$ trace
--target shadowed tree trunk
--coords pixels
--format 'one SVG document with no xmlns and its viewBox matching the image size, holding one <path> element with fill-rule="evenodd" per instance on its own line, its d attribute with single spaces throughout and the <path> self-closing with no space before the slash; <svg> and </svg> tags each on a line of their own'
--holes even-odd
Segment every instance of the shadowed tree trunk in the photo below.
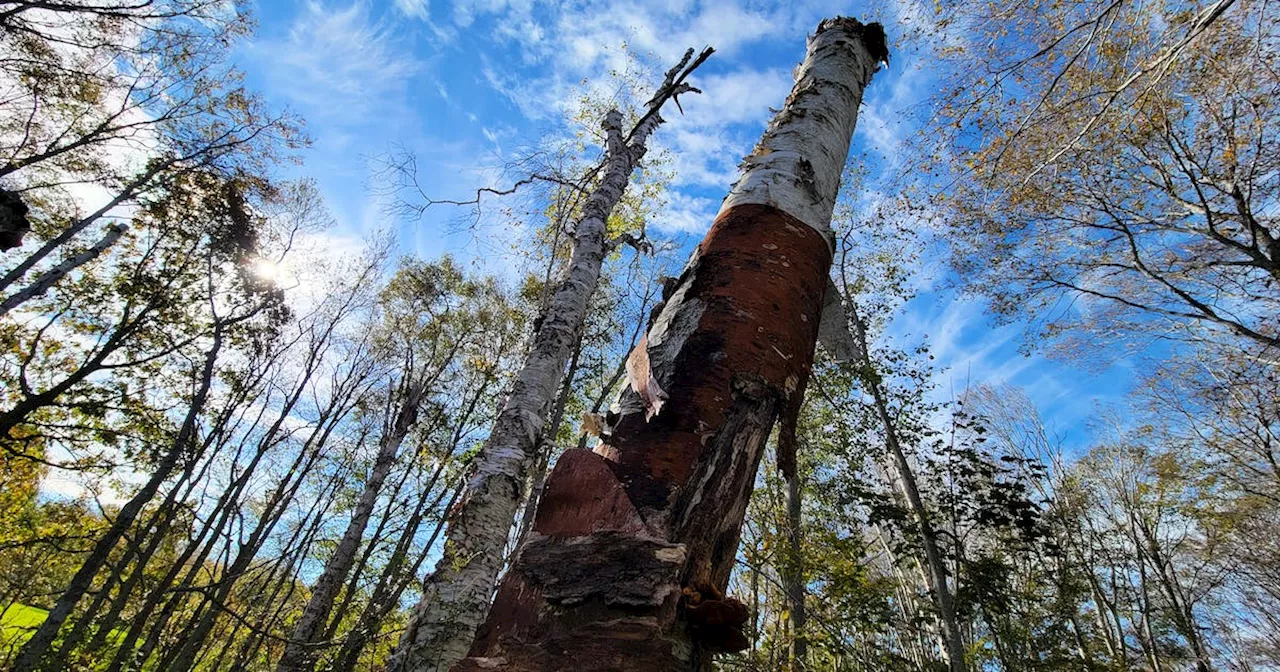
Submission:
<svg viewBox="0 0 1280 672">
<path fill-rule="evenodd" d="M 478 458 L 477 469 L 457 510 L 449 519 L 444 550 L 434 572 L 424 582 L 423 595 L 388 666 L 389 670 L 444 670 L 465 656 L 478 626 L 483 618 L 504 560 L 503 552 L 516 516 L 530 463 L 540 445 L 540 435 L 587 313 L 590 298 L 597 287 L 604 257 L 622 241 L 607 238 L 606 222 L 625 191 L 633 171 L 646 152 L 649 135 L 664 121 L 659 114 L 664 103 L 684 92 L 698 92 L 683 80 L 713 52 L 708 48 L 695 60 L 691 48 L 677 66 L 672 68 L 635 127 L 628 133 L 622 128 L 623 114 L 611 109 L 603 123 L 608 142 L 599 180 L 587 199 L 574 232 L 574 248 L 565 277 L 553 293 L 541 325 L 504 406 Z"/>
<path fill-rule="evenodd" d="M 863 90 L 886 55 L 882 28 L 839 17 L 820 24 L 790 97 L 771 123 L 654 323 L 628 359 L 628 387 L 604 421 L 601 444 L 593 451 L 571 449 L 560 458 L 548 480 L 530 534 L 502 585 L 469 656 L 453 670 L 594 670 L 659 672 L 708 669 L 713 653 L 746 649 L 747 606 L 723 595 L 733 565 L 743 518 L 765 442 L 777 417 L 794 418 L 809 375 L 832 255 L 831 215 Z"/>
<path fill-rule="evenodd" d="M 805 633 L 807 617 L 805 602 L 804 566 L 802 548 L 802 496 L 803 488 L 800 475 L 797 468 L 787 478 L 787 527 L 788 557 L 783 578 L 792 635 L 790 658 L 790 671 L 797 672 L 807 669 L 807 639 Z"/>
</svg>

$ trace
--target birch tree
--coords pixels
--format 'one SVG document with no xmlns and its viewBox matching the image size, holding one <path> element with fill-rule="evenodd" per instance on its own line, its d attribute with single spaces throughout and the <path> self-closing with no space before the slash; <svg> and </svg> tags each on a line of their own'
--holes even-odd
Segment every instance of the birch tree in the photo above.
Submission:
<svg viewBox="0 0 1280 672">
<path fill-rule="evenodd" d="M 677 65 L 671 69 L 634 127 L 624 131 L 622 114 L 615 109 L 606 114 L 602 124 L 608 140 L 599 175 L 574 229 L 574 248 L 563 279 L 552 294 L 527 358 L 521 367 L 503 409 L 477 461 L 476 470 L 454 515 L 450 518 L 443 555 L 425 584 L 423 596 L 390 666 L 398 670 L 446 669 L 467 654 L 475 628 L 482 620 L 501 566 L 503 553 L 519 505 L 529 465 L 538 448 L 540 434 L 586 316 L 589 300 L 596 288 L 605 256 L 626 239 L 606 237 L 608 218 L 625 191 L 631 174 L 646 153 L 648 138 L 662 122 L 661 107 L 683 93 L 698 92 L 685 79 L 713 53 L 708 48 L 695 58 L 691 48 Z"/>
<path fill-rule="evenodd" d="M 962 16 L 990 39 L 947 55 L 965 54 L 957 75 L 944 87 L 936 136 L 951 139 L 944 156 L 955 162 L 940 169 L 957 177 L 937 199 L 952 212 L 953 265 L 1006 316 L 1035 316 L 1049 337 L 1069 330 L 1111 340 L 1121 334 L 1193 344 L 1223 342 L 1273 361 L 1280 339 L 1274 317 L 1280 309 L 1280 225 L 1273 213 L 1280 156 L 1272 140 L 1280 126 L 1276 20 L 1270 3 L 1246 1 L 1136 3 L 1121 1 L 1050 4 L 996 3 Z M 1010 57 L 1009 39 L 1029 46 Z M 974 60 L 990 66 L 973 69 Z"/>
<path fill-rule="evenodd" d="M 600 419 L 601 444 L 591 451 L 574 449 L 563 454 L 549 477 L 529 537 L 504 580 L 469 656 L 455 670 L 479 670 L 501 665 L 510 670 L 575 669 L 644 670 L 706 670 L 714 653 L 745 649 L 746 606 L 724 595 L 736 553 L 740 528 L 767 437 L 777 417 L 794 423 L 810 368 L 833 245 L 830 220 L 863 89 L 887 54 L 882 27 L 841 17 L 820 23 L 790 96 L 743 167 L 707 237 L 701 242 L 647 333 L 627 359 L 628 385 L 615 408 Z"/>
<path fill-rule="evenodd" d="M 242 74 L 228 62 L 232 46 L 250 33 L 254 21 L 240 5 L 199 0 L 56 2 L 12 0 L 0 4 L 0 90 L 5 91 L 0 104 L 0 249 L 8 250 L 0 276 L 0 290 L 7 293 L 0 311 L 6 313 L 40 295 L 128 239 L 125 222 L 133 211 L 159 199 L 187 172 L 204 172 L 229 180 L 245 175 L 263 175 L 279 158 L 304 144 L 298 119 L 270 111 L 259 97 L 244 87 Z M 18 249 L 29 232 L 36 240 L 32 250 Z"/>
<path fill-rule="evenodd" d="M 503 297 L 490 282 L 468 280 L 448 257 L 437 264 L 405 263 L 383 291 L 380 302 L 382 318 L 375 332 L 380 357 L 386 358 L 398 382 L 388 386 L 378 449 L 346 527 L 312 588 L 306 605 L 277 665 L 277 670 L 313 670 L 322 647 L 321 638 L 335 602 L 357 560 L 366 529 L 387 480 L 400 457 L 401 447 L 410 437 L 424 404 L 457 384 L 460 372 L 475 368 L 481 376 L 497 365 L 479 356 L 477 340 L 497 344 L 510 342 L 512 312 L 502 302 Z M 491 352 L 501 355 L 506 348 L 497 345 Z"/>
<path fill-rule="evenodd" d="M 948 573 L 938 539 L 938 533 L 923 499 L 915 474 L 902 444 L 896 421 L 891 414 L 875 363 L 871 360 L 865 324 L 854 301 L 850 300 L 845 307 L 852 333 L 857 344 L 863 385 L 872 398 L 876 414 L 880 422 L 893 471 L 893 480 L 898 489 L 898 494 L 910 512 L 920 540 L 925 583 L 937 609 L 948 667 L 955 672 L 965 671 L 964 642 L 956 614 L 952 590 L 948 583 Z"/>
</svg>

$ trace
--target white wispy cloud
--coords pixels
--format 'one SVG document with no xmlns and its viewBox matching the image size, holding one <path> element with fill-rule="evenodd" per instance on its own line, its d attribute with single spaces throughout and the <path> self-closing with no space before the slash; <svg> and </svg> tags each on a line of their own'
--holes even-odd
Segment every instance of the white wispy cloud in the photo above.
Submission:
<svg viewBox="0 0 1280 672">
<path fill-rule="evenodd" d="M 661 233 L 672 234 L 678 233 L 703 234 L 709 229 L 719 208 L 719 201 L 709 198 L 689 196 L 683 192 L 675 191 L 670 194 L 666 207 L 654 218 L 653 227 Z"/>
<path fill-rule="evenodd" d="M 406 95 L 411 82 L 424 68 L 390 26 L 374 20 L 365 4 L 358 2 L 338 9 L 310 1 L 303 7 L 284 40 L 257 42 L 252 50 L 263 63 L 274 94 L 283 95 L 299 107 L 308 119 L 334 123 L 365 123 L 407 111 Z"/>
<path fill-rule="evenodd" d="M 429 6 L 427 0 L 395 0 L 395 4 L 397 8 L 406 15 L 425 20 L 429 18 Z"/>
</svg>

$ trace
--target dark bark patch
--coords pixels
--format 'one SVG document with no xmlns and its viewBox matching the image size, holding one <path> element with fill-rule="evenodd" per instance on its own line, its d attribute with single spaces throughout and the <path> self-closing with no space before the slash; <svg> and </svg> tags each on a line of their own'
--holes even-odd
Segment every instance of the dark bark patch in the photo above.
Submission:
<svg viewBox="0 0 1280 672">
<path fill-rule="evenodd" d="M 864 24 L 850 17 L 834 17 L 821 22 L 817 29 L 815 34 L 819 34 L 831 29 L 840 29 L 860 38 L 864 46 L 872 57 L 875 63 L 883 62 L 887 65 L 889 61 L 888 41 L 882 24 L 876 22 Z"/>
<path fill-rule="evenodd" d="M 0 250 L 6 251 L 20 246 L 26 233 L 30 232 L 30 224 L 27 218 L 28 207 L 17 192 L 0 189 Z"/>
<path fill-rule="evenodd" d="M 640 538 L 631 534 L 615 532 L 603 532 L 580 537 L 538 539 L 530 542 L 522 553 L 520 564 L 521 572 L 527 582 L 539 589 L 550 604 L 571 605 L 597 598 L 609 606 L 658 608 L 666 601 L 676 582 L 685 561 L 685 547 L 655 539 Z"/>
<path fill-rule="evenodd" d="M 690 586 L 684 589 L 682 604 L 685 619 L 688 624 L 691 638 L 706 651 L 713 653 L 730 653 L 743 650 L 749 646 L 749 641 L 741 630 L 749 618 L 749 611 L 745 604 L 733 598 L 724 597 L 714 586 L 709 585 L 699 588 Z"/>
<path fill-rule="evenodd" d="M 670 397 L 659 414 L 647 422 L 642 414 L 624 414 L 608 440 L 608 454 L 617 458 L 619 478 L 638 511 L 670 511 L 672 494 L 698 481 L 695 472 L 717 450 L 706 437 L 724 427 L 734 394 L 735 376 L 756 376 L 762 386 L 784 396 L 788 379 L 804 380 L 810 367 L 830 260 L 829 245 L 820 233 L 772 206 L 752 204 L 734 207 L 722 213 L 699 248 L 697 266 L 681 277 L 680 300 L 696 318 L 696 324 L 680 327 L 689 331 L 677 353 L 660 353 L 651 345 L 649 354 L 656 377 Z M 683 324 L 679 313 L 673 313 L 670 322 Z M 680 312 L 684 307 L 674 304 L 666 309 Z"/>
<path fill-rule="evenodd" d="M 573 449 L 565 452 L 559 459 L 547 480 L 535 519 L 534 530 L 543 536 L 554 537 L 579 536 L 602 531 L 623 531 L 633 533 L 646 533 L 646 526 L 614 473 L 608 460 L 588 450 Z"/>
</svg>

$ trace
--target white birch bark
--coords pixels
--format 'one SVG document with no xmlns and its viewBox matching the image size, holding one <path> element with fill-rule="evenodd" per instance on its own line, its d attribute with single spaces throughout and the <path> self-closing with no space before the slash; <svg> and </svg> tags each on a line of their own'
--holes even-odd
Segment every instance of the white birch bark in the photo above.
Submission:
<svg viewBox="0 0 1280 672">
<path fill-rule="evenodd" d="M 649 135 L 664 121 L 658 113 L 664 103 L 683 92 L 697 92 L 682 80 L 711 53 L 707 50 L 687 69 L 692 50 L 672 69 L 635 128 L 625 136 L 620 112 L 612 109 L 603 121 L 607 144 L 601 179 L 586 201 L 574 234 L 575 247 L 564 279 L 552 296 L 541 326 L 488 440 L 477 457 L 477 466 L 461 503 L 451 512 L 442 558 L 424 584 L 423 594 L 387 669 L 405 672 L 447 670 L 467 655 L 476 629 L 485 617 L 503 559 L 503 551 L 514 522 L 528 466 L 536 451 L 543 426 L 588 309 L 589 299 L 597 288 L 602 262 L 615 242 L 606 239 L 606 223 L 629 183 L 631 173 L 645 154 Z"/>
<path fill-rule="evenodd" d="M 795 74 L 796 83 L 782 111 L 773 117 L 759 143 L 740 167 L 741 175 L 722 203 L 722 213 L 736 206 L 750 204 L 770 205 L 800 220 L 820 233 L 833 245 L 830 222 L 843 170 L 854 131 L 863 90 L 883 55 L 873 53 L 874 46 L 865 44 L 856 32 L 828 29 L 843 19 L 829 19 L 809 41 L 805 60 Z"/>
<path fill-rule="evenodd" d="M 107 227 L 106 233 L 94 244 L 80 253 L 65 260 L 43 274 L 27 287 L 17 292 L 0 302 L 0 316 L 4 315 L 28 300 L 40 296 L 69 273 L 84 264 L 99 256 L 104 251 L 115 243 L 129 229 L 126 225 L 114 223 Z"/>
<path fill-rule="evenodd" d="M 354 562 L 379 495 L 399 453 L 400 448 L 416 421 L 426 387 L 422 379 L 408 382 L 393 417 L 380 440 L 379 450 L 373 466 L 342 537 L 312 588 L 312 592 L 278 663 L 277 672 L 309 672 L 314 669 L 318 650 L 315 644 L 332 610 L 334 602 Z"/>
</svg>

